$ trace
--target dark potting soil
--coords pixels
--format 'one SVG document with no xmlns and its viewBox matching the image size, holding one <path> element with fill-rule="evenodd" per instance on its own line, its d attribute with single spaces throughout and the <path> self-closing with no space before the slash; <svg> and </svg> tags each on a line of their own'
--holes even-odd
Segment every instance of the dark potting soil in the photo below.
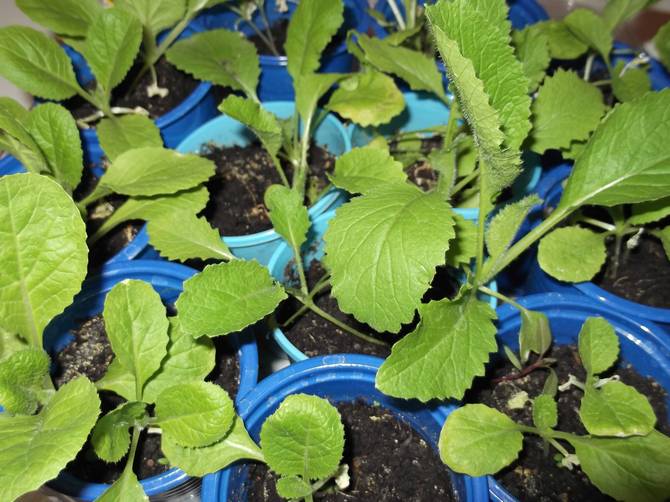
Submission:
<svg viewBox="0 0 670 502">
<path fill-rule="evenodd" d="M 210 195 L 208 204 L 204 211 L 205 218 L 224 235 L 231 236 L 246 235 L 267 230 L 272 227 L 264 202 L 265 191 L 271 184 L 281 184 L 281 179 L 268 154 L 260 144 L 253 144 L 245 147 L 235 146 L 222 148 L 210 146 L 202 155 L 216 163 L 216 173 L 207 184 Z M 313 187 L 309 192 L 320 194 L 329 184 L 326 173 L 333 171 L 335 159 L 325 148 L 312 145 L 309 151 L 309 162 L 310 170 L 308 183 Z M 290 181 L 293 171 L 289 163 L 282 162 L 286 175 Z"/>
<path fill-rule="evenodd" d="M 593 282 L 607 291 L 632 301 L 654 307 L 670 309 L 670 263 L 661 242 L 657 238 L 643 234 L 637 247 L 631 251 L 626 259 L 622 250 L 617 271 L 614 275 L 614 239 L 607 242 L 607 262 L 600 274 L 595 277 Z"/>
<path fill-rule="evenodd" d="M 593 502 L 614 500 L 598 491 L 578 467 L 571 471 L 557 465 L 554 459 L 555 452 L 552 447 L 547 447 L 540 438 L 527 434 L 519 459 L 494 477 L 516 498 L 524 501 L 559 502 L 582 500 Z M 508 408 L 508 401 L 520 391 L 526 391 L 531 399 L 541 394 L 547 375 L 547 371 L 537 370 L 518 380 L 494 383 L 493 379 L 513 374 L 517 371 L 506 359 L 498 358 L 489 368 L 486 379 L 478 379 L 466 396 L 466 402 L 480 402 L 501 411 L 519 423 L 532 426 L 532 414 L 530 404 L 515 410 Z M 627 365 L 618 367 L 606 375 L 618 374 L 623 382 L 634 387 L 648 398 L 658 418 L 657 429 L 666 434 L 670 432 L 666 403 L 667 393 L 654 379 L 642 376 L 631 367 Z M 583 392 L 574 387 L 558 394 L 559 421 L 557 429 L 566 432 L 587 434 L 579 419 L 578 412 Z M 552 366 L 556 372 L 560 383 L 567 381 L 569 373 L 584 381 L 585 373 L 575 346 L 553 346 L 548 357 L 556 358 L 557 362 Z"/>
<path fill-rule="evenodd" d="M 232 346 L 224 337 L 218 337 L 213 340 L 216 349 L 215 366 L 211 373 L 205 379 L 217 384 L 227 391 L 230 397 L 234 400 L 238 391 L 240 380 L 240 368 L 236 350 Z"/>
<path fill-rule="evenodd" d="M 397 418 L 385 409 L 367 404 L 360 400 L 355 402 L 337 404 L 345 430 L 345 449 L 342 461 L 349 466 L 350 486 L 339 492 L 332 481 L 319 493 L 314 496 L 315 501 L 338 502 L 401 501 L 405 502 L 448 501 L 456 500 L 448 471 L 430 445 L 405 422 Z M 254 464 L 249 467 L 248 502 L 278 502 L 282 500 L 275 491 L 276 475 L 263 464 Z M 231 500 L 240 500 L 234 496 Z"/>
<path fill-rule="evenodd" d="M 419 159 L 405 168 L 408 177 L 411 182 L 426 192 L 433 190 L 437 187 L 438 179 L 438 174 L 426 159 Z M 435 135 L 421 140 L 421 146 L 419 150 L 422 155 L 427 156 L 433 151 L 441 148 L 443 144 L 443 140 L 442 136 Z M 390 147 L 391 154 L 400 158 L 404 155 L 402 142 L 391 142 Z"/>
</svg>

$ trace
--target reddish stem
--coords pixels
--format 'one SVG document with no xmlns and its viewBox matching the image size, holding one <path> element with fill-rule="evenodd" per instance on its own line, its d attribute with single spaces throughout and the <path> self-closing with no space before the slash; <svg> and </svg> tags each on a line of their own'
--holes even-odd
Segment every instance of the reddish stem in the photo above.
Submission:
<svg viewBox="0 0 670 502">
<path fill-rule="evenodd" d="M 512 381 L 520 379 L 526 376 L 535 370 L 540 368 L 544 366 L 544 360 L 541 358 L 535 362 L 525 368 L 519 372 L 507 375 L 499 378 L 493 379 L 493 383 L 496 384 L 507 381 Z"/>
</svg>

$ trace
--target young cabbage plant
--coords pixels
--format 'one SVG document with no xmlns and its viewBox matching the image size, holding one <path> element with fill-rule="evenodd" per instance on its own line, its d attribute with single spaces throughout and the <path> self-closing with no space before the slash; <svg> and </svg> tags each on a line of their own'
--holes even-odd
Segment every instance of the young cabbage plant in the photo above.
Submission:
<svg viewBox="0 0 670 502">
<path fill-rule="evenodd" d="M 582 382 L 572 375 L 557 390 L 561 392 L 574 385 L 583 391 L 579 412 L 580 419 L 588 434 L 580 435 L 557 430 L 558 416 L 555 385 L 545 385 L 544 392 L 532 400 L 533 426 L 515 423 L 507 415 L 481 404 L 469 404 L 457 410 L 449 416 L 440 435 L 439 446 L 442 459 L 453 470 L 475 476 L 494 474 L 514 461 L 523 447 L 523 434 L 532 434 L 540 437 L 557 452 L 556 459 L 558 464 L 570 470 L 580 468 L 598 489 L 617 500 L 659 502 L 666 499 L 670 491 L 670 438 L 655 429 L 656 416 L 646 397 L 634 388 L 619 381 L 618 377 L 601 378 L 600 375 L 611 368 L 619 357 L 619 340 L 611 325 L 602 318 L 593 317 L 586 320 L 579 334 L 579 355 L 586 372 L 586 381 Z"/>
<path fill-rule="evenodd" d="M 93 384 L 86 377 L 79 377 L 56 390 L 49 374 L 50 360 L 43 347 L 43 333 L 50 321 L 68 306 L 79 289 L 86 274 L 88 253 L 84 223 L 70 196 L 51 178 L 32 173 L 5 176 L 0 179 L 0 258 L 3 279 L 0 285 L 0 405 L 5 409 L 0 415 L 0 500 L 12 500 L 54 478 L 77 454 L 85 442 L 100 412 L 100 402 Z"/>
</svg>

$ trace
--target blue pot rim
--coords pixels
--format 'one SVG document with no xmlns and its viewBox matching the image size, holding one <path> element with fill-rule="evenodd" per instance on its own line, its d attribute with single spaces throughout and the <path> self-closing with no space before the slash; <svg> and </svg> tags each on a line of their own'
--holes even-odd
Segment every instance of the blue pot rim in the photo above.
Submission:
<svg viewBox="0 0 670 502">
<path fill-rule="evenodd" d="M 357 380 L 370 379 L 374 381 L 375 375 L 384 360 L 372 356 L 357 354 L 340 354 L 316 357 L 295 363 L 273 374 L 263 380 L 239 403 L 238 412 L 245 423 L 249 417 L 259 405 L 273 398 L 278 394 L 277 390 L 294 386 L 307 377 L 322 376 L 322 381 L 337 380 Z M 201 499 L 206 502 L 218 500 L 220 485 L 226 482 L 229 475 L 229 468 L 203 477 Z M 485 477 L 474 478 L 462 475 L 464 479 L 469 501 L 477 502 L 488 500 L 488 485 Z M 426 405 L 436 422 L 442 425 L 450 413 L 458 407 L 455 403 L 446 405 Z"/>
</svg>

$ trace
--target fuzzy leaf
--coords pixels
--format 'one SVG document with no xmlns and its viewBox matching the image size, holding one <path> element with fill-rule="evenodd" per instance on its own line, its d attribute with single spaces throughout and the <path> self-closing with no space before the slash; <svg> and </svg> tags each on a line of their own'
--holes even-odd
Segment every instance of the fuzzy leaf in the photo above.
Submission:
<svg viewBox="0 0 670 502">
<path fill-rule="evenodd" d="M 581 468 L 587 475 L 592 483 L 601 491 L 617 499 L 629 502 L 658 502 L 664 500 L 670 492 L 670 438 L 658 432 L 654 431 L 647 436 L 626 438 L 593 438 L 572 436 L 570 440 L 580 461 Z"/>
<path fill-rule="evenodd" d="M 295 394 L 287 397 L 275 412 L 265 420 L 260 433 L 261 446 L 268 466 L 280 476 L 294 476 L 299 475 L 309 480 L 321 479 L 335 472 L 340 462 L 344 448 L 344 429 L 337 409 L 326 400 L 320 397 L 303 394 Z"/>
<path fill-rule="evenodd" d="M 394 397 L 417 398 L 423 402 L 436 398 L 443 399 L 450 397 L 460 399 L 472 383 L 473 377 L 484 375 L 484 365 L 489 359 L 489 354 L 497 349 L 495 338 L 496 330 L 494 323 L 495 313 L 487 303 L 474 299 L 468 295 L 455 301 L 444 300 L 421 305 L 420 312 L 421 321 L 415 330 L 394 345 L 391 354 L 382 365 L 376 376 L 376 385 L 379 390 Z"/>
<path fill-rule="evenodd" d="M 118 502 L 122 501 L 133 502 L 141 502 L 149 500 L 132 469 L 124 469 L 121 475 L 96 501 L 99 502 Z"/>
<path fill-rule="evenodd" d="M 588 45 L 574 35 L 563 21 L 551 20 L 537 24 L 548 36 L 550 55 L 555 59 L 573 60 L 584 54 L 588 49 Z"/>
<path fill-rule="evenodd" d="M 670 22 L 666 22 L 658 31 L 653 40 L 653 41 L 658 52 L 661 60 L 666 69 L 670 69 Z"/>
<path fill-rule="evenodd" d="M 170 260 L 185 261 L 191 259 L 198 259 L 205 260 L 209 259 L 228 260 L 233 258 L 231 252 L 223 241 L 218 231 L 212 227 L 205 217 L 196 217 L 195 214 L 182 212 L 172 212 L 150 219 L 147 224 L 147 229 L 151 245 L 164 257 Z M 189 229 L 185 233 L 184 229 Z"/>
<path fill-rule="evenodd" d="M 49 378 L 49 357 L 44 351 L 36 348 L 29 348 L 15 353 L 0 363 L 0 401 L 5 411 L 13 414 L 30 415 L 37 410 L 38 404 L 42 401 L 41 396 L 46 379 Z"/>
<path fill-rule="evenodd" d="M 552 341 L 552 334 L 547 316 L 543 313 L 525 309 L 521 311 L 521 326 L 519 334 L 520 355 L 524 365 L 528 360 L 531 351 L 539 356 L 543 356 L 547 352 L 551 345 Z"/>
<path fill-rule="evenodd" d="M 54 478 L 79 451 L 85 442 L 98 417 L 100 404 L 96 389 L 90 381 L 83 377 L 79 377 L 60 388 L 38 415 L 12 417 L 5 413 L 0 415 L 0 500 L 12 500 L 29 491 L 38 489 L 42 484 Z"/>
<path fill-rule="evenodd" d="M 358 73 L 341 82 L 339 87 L 333 93 L 327 105 L 328 109 L 337 113 L 344 118 L 352 121 L 362 126 L 377 126 L 388 122 L 403 111 L 405 105 L 403 95 L 400 91 L 391 77 L 376 71 L 369 71 L 362 73 Z"/>
<path fill-rule="evenodd" d="M 221 29 L 199 33 L 175 43 L 166 53 L 167 60 L 182 71 L 191 74 L 199 80 L 209 81 L 215 84 L 245 92 L 247 96 L 251 97 L 255 96 L 260 74 L 260 66 L 259 59 L 255 46 L 243 37 L 242 33 Z"/>
<path fill-rule="evenodd" d="M 512 37 L 516 52 L 517 57 L 521 62 L 524 69 L 524 73 L 529 81 L 529 86 L 528 91 L 533 92 L 544 78 L 547 69 L 551 60 L 551 56 L 549 52 L 549 38 L 546 32 L 535 25 L 531 25 L 520 31 L 513 32 Z"/>
<path fill-rule="evenodd" d="M 153 121 L 147 117 L 140 115 L 131 114 L 118 117 L 102 119 L 96 129 L 99 141 L 101 146 L 109 160 L 113 162 L 122 154 L 127 151 L 132 149 L 146 147 L 163 147 L 163 142 L 159 130 Z"/>
<path fill-rule="evenodd" d="M 606 249 L 603 235 L 578 226 L 557 228 L 541 240 L 538 249 L 538 261 L 542 269 L 553 277 L 562 281 L 571 282 L 578 282 L 589 281 L 599 272 L 606 260 Z"/>
<path fill-rule="evenodd" d="M 564 19 L 563 22 L 572 33 L 582 42 L 599 52 L 602 57 L 609 62 L 609 54 L 612 48 L 613 40 L 609 29 L 604 20 L 591 10 L 584 8 L 578 8 L 569 13 Z"/>
<path fill-rule="evenodd" d="M 532 410 L 533 422 L 536 427 L 540 429 L 552 429 L 557 425 L 558 419 L 558 415 L 557 404 L 553 396 L 546 394 L 542 394 L 533 400 L 533 406 Z"/>
<path fill-rule="evenodd" d="M 107 462 L 118 462 L 127 454 L 130 444 L 130 438 L 129 429 L 138 421 L 144 417 L 146 413 L 146 404 L 141 402 L 127 402 L 122 404 L 112 411 L 100 419 L 93 429 L 91 436 L 91 442 L 98 457 Z"/>
<path fill-rule="evenodd" d="M 298 251 L 302 245 L 306 240 L 310 224 L 308 212 L 303 203 L 303 198 L 299 192 L 286 187 L 282 185 L 271 185 L 265 192 L 264 202 L 270 211 L 269 216 L 275 230 L 280 235 L 289 243 L 294 251 Z"/>
<path fill-rule="evenodd" d="M 114 5 L 119 8 L 132 12 L 140 21 L 143 26 L 148 27 L 153 34 L 157 34 L 161 31 L 171 27 L 185 16 L 186 4 L 185 0 L 115 0 Z"/>
<path fill-rule="evenodd" d="M 11 333 L 17 333 L 37 348 L 42 348 L 42 332 L 51 319 L 62 312 L 79 290 L 86 273 L 87 263 L 86 231 L 81 216 L 72 199 L 54 180 L 35 174 L 16 174 L 0 178 L 0 297 L 0 327 Z"/>
<path fill-rule="evenodd" d="M 182 330 L 187 334 L 193 337 L 226 335 L 243 329 L 271 313 L 286 296 L 284 289 L 272 279 L 267 269 L 255 261 L 236 261 L 207 266 L 203 271 L 185 282 L 183 291 L 176 303 Z"/>
<path fill-rule="evenodd" d="M 653 0 L 609 0 L 605 6 L 602 13 L 602 18 L 609 29 L 612 32 L 620 25 L 635 16 L 648 5 L 655 2 Z"/>
<path fill-rule="evenodd" d="M 282 145 L 282 128 L 276 116 L 262 107 L 260 103 L 234 95 L 230 95 L 219 105 L 219 110 L 249 127 L 258 138 L 272 157 L 276 156 Z"/>
<path fill-rule="evenodd" d="M 589 317 L 584 323 L 579 334 L 579 354 L 583 364 L 589 376 L 600 374 L 610 368 L 615 362 L 619 353 L 619 341 L 614 329 L 605 319 L 597 317 Z"/>
<path fill-rule="evenodd" d="M 456 410 L 450 414 L 441 432 L 439 440 L 440 457 L 454 471 L 474 476 L 493 474 L 509 464 L 516 459 L 522 447 L 523 436 L 516 425 L 510 418 L 494 409 L 481 404 L 468 404 Z"/>
<path fill-rule="evenodd" d="M 116 359 L 134 378 L 140 393 L 146 381 L 158 370 L 165 355 L 168 341 L 168 321 L 165 315 L 165 308 L 157 292 L 147 283 L 136 280 L 124 280 L 116 285 L 108 294 L 105 300 L 103 314 L 106 331 Z M 142 395 L 135 395 L 133 400 L 142 400 Z"/>
<path fill-rule="evenodd" d="M 0 75 L 25 91 L 38 97 L 55 100 L 64 100 L 76 94 L 79 89 L 72 66 L 71 61 L 59 45 L 46 35 L 32 28 L 21 26 L 0 27 L 0 59 L 2 63 L 0 67 Z"/>
<path fill-rule="evenodd" d="M 126 11 L 117 8 L 105 9 L 97 16 L 89 29 L 82 54 L 96 78 L 97 85 L 108 95 L 114 87 L 120 84 L 130 69 L 139 51 L 142 35 L 142 26 L 138 19 Z"/>
<path fill-rule="evenodd" d="M 168 194 L 192 188 L 206 181 L 214 174 L 215 166 L 213 162 L 194 154 L 184 154 L 160 147 L 144 147 L 127 151 L 115 159 L 99 182 L 116 193 L 133 196 L 148 196 Z"/>
<path fill-rule="evenodd" d="M 61 0 L 46 2 L 42 0 L 16 0 L 16 6 L 34 22 L 58 34 L 76 37 L 85 37 L 90 25 L 102 9 L 100 4 L 95 0 Z"/>
<path fill-rule="evenodd" d="M 621 73 L 626 64 L 622 61 L 618 61 L 612 75 L 612 90 L 617 99 L 622 102 L 631 101 L 639 97 L 652 90 L 649 76 L 646 70 L 642 68 L 628 68 L 622 76 Z"/>
<path fill-rule="evenodd" d="M 645 202 L 633 205 L 631 208 L 631 215 L 627 222 L 633 225 L 644 225 L 658 221 L 670 215 L 670 196 L 653 201 Z"/>
<path fill-rule="evenodd" d="M 453 212 L 440 194 L 423 192 L 414 186 L 397 184 L 381 187 L 339 208 L 324 237 L 326 254 L 324 261 L 331 274 L 332 293 L 343 312 L 351 313 L 360 321 L 367 323 L 379 332 L 397 332 L 403 324 L 411 321 L 435 273 L 435 267 L 442 264 L 450 241 L 454 236 Z"/>
<path fill-rule="evenodd" d="M 331 183 L 353 194 L 358 193 L 366 193 L 379 187 L 380 183 L 397 184 L 405 183 L 407 179 L 402 164 L 394 159 L 387 150 L 383 150 L 372 146 L 368 146 L 360 148 L 355 148 L 336 159 L 334 172 L 330 177 Z"/>
<path fill-rule="evenodd" d="M 277 493 L 282 497 L 288 499 L 302 499 L 312 494 L 313 493 L 313 489 L 311 485 L 298 476 L 289 476 L 287 477 L 282 477 L 277 480 L 276 485 Z"/>
</svg>

